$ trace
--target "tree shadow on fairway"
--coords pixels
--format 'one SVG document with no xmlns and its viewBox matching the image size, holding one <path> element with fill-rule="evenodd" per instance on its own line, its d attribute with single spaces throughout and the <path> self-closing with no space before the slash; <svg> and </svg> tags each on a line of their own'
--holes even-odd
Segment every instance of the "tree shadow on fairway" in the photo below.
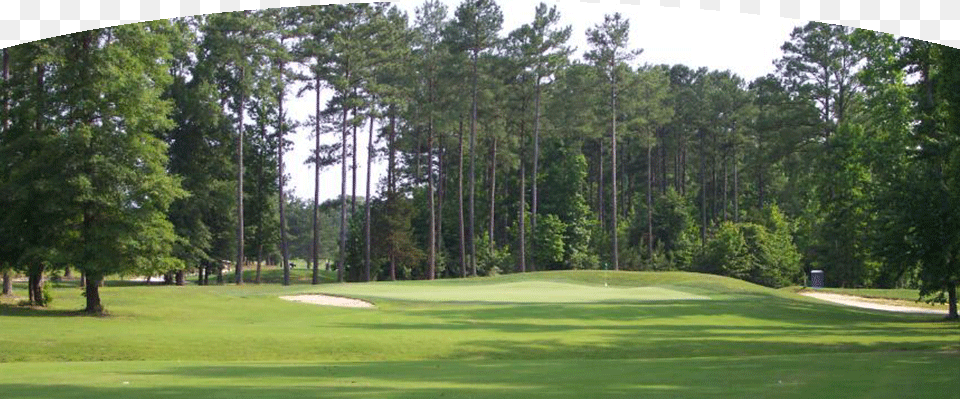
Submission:
<svg viewBox="0 0 960 399">
<path fill-rule="evenodd" d="M 555 358 L 651 358 L 705 356 L 763 355 L 791 353 L 861 352 L 883 350 L 956 350 L 960 345 L 960 328 L 955 324 L 934 322 L 938 318 L 921 315 L 892 315 L 763 296 L 756 298 L 667 303 L 568 305 L 532 305 L 434 308 L 409 311 L 419 317 L 407 322 L 384 323 L 379 320 L 352 320 L 333 325 L 364 330 L 426 331 L 491 338 L 466 341 L 457 352 L 445 357 L 450 359 L 489 358 L 499 359 L 516 358 L 546 359 Z"/>
<path fill-rule="evenodd" d="M 23 306 L 4 304 L 0 304 L 0 317 L 10 316 L 11 317 L 82 317 L 95 316 L 95 315 L 78 310 L 73 310 L 53 309 L 29 306 Z"/>
<path fill-rule="evenodd" d="M 453 361 L 369 362 L 331 364 L 152 364 L 66 365 L 43 372 L 60 376 L 55 385 L 22 383 L 2 385 L 6 399 L 37 398 L 114 398 L 121 397 L 233 399 L 240 398 L 516 398 L 645 398 L 678 397 L 690 398 L 747 397 L 789 398 L 820 397 L 828 388 L 831 396 L 849 398 L 953 398 L 960 385 L 953 372 L 960 367 L 958 357 L 944 354 L 907 352 L 901 353 L 828 354 L 813 356 L 785 356 L 639 360 L 595 360 L 585 359 Z"/>
</svg>

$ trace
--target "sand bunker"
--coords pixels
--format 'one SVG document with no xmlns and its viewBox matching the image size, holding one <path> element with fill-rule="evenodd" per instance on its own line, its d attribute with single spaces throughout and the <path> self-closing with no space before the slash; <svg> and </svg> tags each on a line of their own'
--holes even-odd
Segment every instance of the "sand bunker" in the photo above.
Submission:
<svg viewBox="0 0 960 399">
<path fill-rule="evenodd" d="M 375 307 L 372 303 L 361 300 L 349 298 L 318 294 L 307 294 L 303 295 L 281 296 L 280 299 L 318 305 L 333 306 L 355 308 L 371 308 Z"/>
<path fill-rule="evenodd" d="M 941 314 L 945 316 L 947 312 L 934 309 L 904 306 L 883 303 L 887 301 L 861 297 L 820 292 L 801 292 L 798 294 L 806 296 L 812 297 L 822 300 L 850 306 L 868 309 L 896 312 L 907 313 Z"/>
</svg>

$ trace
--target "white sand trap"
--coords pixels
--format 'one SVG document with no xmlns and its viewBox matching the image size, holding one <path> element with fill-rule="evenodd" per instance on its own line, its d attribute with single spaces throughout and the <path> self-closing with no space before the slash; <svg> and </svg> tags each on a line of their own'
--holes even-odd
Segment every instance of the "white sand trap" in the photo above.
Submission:
<svg viewBox="0 0 960 399">
<path fill-rule="evenodd" d="M 307 294 L 303 295 L 281 296 L 280 299 L 297 302 L 328 306 L 333 306 L 353 308 L 373 308 L 375 304 L 361 300 L 349 298 L 318 294 Z"/>
<path fill-rule="evenodd" d="M 884 304 L 882 300 L 873 300 L 869 298 L 821 292 L 800 292 L 801 295 L 816 298 L 822 300 L 854 307 L 877 310 L 906 313 L 918 313 L 946 315 L 947 312 L 934 309 L 904 306 L 898 305 Z"/>
</svg>

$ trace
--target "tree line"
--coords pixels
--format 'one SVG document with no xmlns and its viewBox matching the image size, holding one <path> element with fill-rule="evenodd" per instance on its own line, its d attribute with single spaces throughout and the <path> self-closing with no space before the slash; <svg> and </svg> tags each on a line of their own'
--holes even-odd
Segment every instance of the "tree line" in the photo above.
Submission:
<svg viewBox="0 0 960 399">
<path fill-rule="evenodd" d="M 796 27 L 784 43 L 774 72 L 749 82 L 729 71 L 644 63 L 642 49 L 629 42 L 630 21 L 617 12 L 587 30 L 583 59 L 573 58 L 570 27 L 560 25 L 560 10 L 540 3 L 531 21 L 504 35 L 502 11 L 493 0 L 465 1 L 451 11 L 439 1 L 427 0 L 411 16 L 386 3 L 331 5 L 235 12 L 139 23 L 76 33 L 4 49 L 0 135 L 0 261 L 8 289 L 11 269 L 27 274 L 31 302 L 41 305 L 43 273 L 70 267 L 83 273 L 88 312 L 102 311 L 97 287 L 111 273 L 169 273 L 180 285 L 195 270 L 202 285 L 226 260 L 235 265 L 233 283 L 244 284 L 244 267 L 276 258 L 288 285 L 291 251 L 310 260 L 318 284 L 322 259 L 334 260 L 338 280 L 432 279 L 560 269 L 685 270 L 723 274 L 774 287 L 802 284 L 809 269 L 824 269 L 828 285 L 850 287 L 920 287 L 922 294 L 950 302 L 950 314 L 956 318 L 956 288 L 960 275 L 960 93 L 960 52 L 954 48 L 874 32 L 815 22 Z M 307 162 L 316 172 L 313 201 L 288 195 L 286 169 L 291 162 Z M 320 170 L 340 167 L 340 194 L 334 202 L 320 204 Z M 289 159 L 289 132 L 311 130 L 314 140 L 309 159 Z M 294 96 L 313 100 L 313 112 L 306 120 L 291 119 L 288 107 Z M 376 158 L 386 162 L 386 178 L 373 183 L 369 168 Z M 367 176 L 357 179 L 357 154 L 367 152 Z M 359 134 L 367 135 L 368 148 L 357 147 Z M 321 135 L 334 135 L 336 144 L 322 144 Z"/>
</svg>

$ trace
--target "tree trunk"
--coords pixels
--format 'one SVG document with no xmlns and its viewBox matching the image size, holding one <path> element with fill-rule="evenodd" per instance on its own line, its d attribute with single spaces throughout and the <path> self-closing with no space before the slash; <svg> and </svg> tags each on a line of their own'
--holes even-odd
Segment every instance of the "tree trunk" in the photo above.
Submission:
<svg viewBox="0 0 960 399">
<path fill-rule="evenodd" d="M 617 183 L 617 163 L 618 159 L 617 154 L 616 119 L 616 84 L 615 71 L 612 71 L 611 98 L 612 120 L 611 143 L 611 171 L 612 175 L 611 179 L 612 189 L 612 222 L 613 226 L 612 233 L 612 257 L 614 270 L 619 270 L 618 223 L 619 217 L 617 199 L 618 194 Z"/>
<path fill-rule="evenodd" d="M 43 296 L 43 274 L 47 266 L 42 263 L 29 267 L 28 272 L 29 275 L 28 280 L 28 290 L 31 304 L 37 306 L 46 306 L 45 298 Z"/>
<path fill-rule="evenodd" d="M 319 248 L 320 244 L 319 229 L 319 202 L 320 168 L 321 164 L 320 153 L 321 149 L 320 144 L 320 137 L 321 131 L 320 127 L 321 81 L 319 75 L 315 76 L 315 120 L 314 128 L 315 138 L 314 161 L 314 182 L 315 184 L 312 223 L 313 234 L 311 248 L 313 264 L 312 283 L 314 285 L 319 284 Z"/>
<path fill-rule="evenodd" d="M 648 164 L 647 167 L 648 171 L 647 186 L 647 232 L 648 238 L 647 242 L 648 246 L 648 253 L 649 259 L 653 260 L 653 244 L 652 221 L 652 209 L 653 205 L 652 198 L 652 192 L 653 188 L 652 179 L 653 174 L 652 167 L 652 145 L 647 145 L 647 160 Z"/>
<path fill-rule="evenodd" d="M 178 286 L 183 286 L 185 283 L 185 272 L 182 270 L 177 270 L 175 276 L 175 284 Z"/>
<path fill-rule="evenodd" d="M 475 149 L 476 133 L 477 111 L 477 105 L 478 75 L 477 68 L 478 56 L 475 52 L 473 56 L 472 93 L 472 109 L 470 131 L 470 178 L 469 221 L 469 235 L 468 239 L 470 244 L 470 257 L 471 275 L 476 277 L 476 257 L 475 234 L 475 184 L 476 180 L 475 165 L 476 158 Z"/>
<path fill-rule="evenodd" d="M 2 295 L 8 296 L 12 294 L 12 278 L 11 271 L 8 267 L 8 269 L 3 270 L 3 274 L 2 278 L 3 280 Z"/>
<path fill-rule="evenodd" d="M 280 224 L 281 252 L 283 271 L 283 285 L 290 285 L 290 275 L 289 258 L 287 242 L 287 233 L 285 213 L 285 192 L 284 161 L 283 157 L 284 151 L 284 122 L 285 118 L 283 106 L 283 102 L 285 95 L 285 86 L 283 83 L 284 62 L 280 61 L 278 67 L 281 77 L 281 87 L 278 96 L 278 111 L 279 117 L 277 137 L 278 171 L 278 181 L 279 191 L 278 195 Z M 281 47 L 284 41 L 281 38 Z"/>
<path fill-rule="evenodd" d="M 372 160 L 375 156 L 374 151 L 373 137 L 374 125 L 374 119 L 371 111 L 369 127 L 368 144 L 368 154 L 366 175 L 365 212 L 365 228 L 364 253 L 365 255 L 363 277 L 364 281 L 370 282 L 371 277 L 371 259 L 370 226 L 371 216 L 370 212 L 371 198 L 371 172 Z"/>
<path fill-rule="evenodd" d="M 957 320 L 960 316 L 958 314 L 958 309 L 957 284 L 952 283 L 947 286 L 948 302 L 948 312 L 947 319 Z"/>
<path fill-rule="evenodd" d="M 495 203 L 496 181 L 496 167 L 497 145 L 497 140 L 495 136 L 492 141 L 490 169 L 490 175 L 489 216 L 488 239 L 488 250 L 492 250 L 494 247 L 494 237 L 495 215 Z"/>
<path fill-rule="evenodd" d="M 460 123 L 459 136 L 459 168 L 458 191 L 459 217 L 460 254 L 461 268 L 461 277 L 466 277 L 466 255 L 465 246 L 466 240 L 465 231 L 463 183 L 463 152 L 464 148 L 463 143 L 463 122 L 461 117 Z"/>
<path fill-rule="evenodd" d="M 346 222 L 346 201 L 347 155 L 346 151 L 347 147 L 347 108 L 344 104 L 342 108 L 341 129 L 342 127 L 341 158 L 341 207 L 339 241 L 339 254 L 337 276 L 337 282 L 344 282 L 345 258 Z M 349 81 L 349 72 L 346 79 Z M 342 93 L 346 97 L 347 93 Z"/>
<path fill-rule="evenodd" d="M 262 252 L 263 246 L 262 244 L 258 246 L 258 250 L 256 262 L 256 267 L 255 284 L 261 284 L 262 256 Z"/>
<path fill-rule="evenodd" d="M 85 293 L 86 305 L 84 312 L 92 314 L 102 314 L 104 311 L 101 301 L 99 292 L 99 288 L 103 279 L 103 275 L 94 274 L 90 275 L 87 275 L 85 287 Z"/>
<path fill-rule="evenodd" d="M 599 212 L 598 213 L 598 220 L 601 228 L 605 230 L 607 226 L 606 224 L 605 211 L 604 184 L 604 178 L 603 161 L 603 141 L 602 137 L 598 137 L 598 181 L 597 200 Z"/>
<path fill-rule="evenodd" d="M 728 163 L 724 156 L 722 159 L 721 157 L 722 167 L 723 180 L 722 197 L 722 202 L 720 208 L 721 220 L 726 223 L 727 219 L 727 210 L 729 201 L 728 198 Z"/>
<path fill-rule="evenodd" d="M 539 71 L 535 83 L 535 107 L 533 151 L 533 165 L 531 181 L 532 189 L 531 218 L 531 230 L 535 232 L 538 210 L 538 173 L 539 151 L 539 138 L 540 122 L 541 100 L 541 88 Z"/>
<path fill-rule="evenodd" d="M 522 121 L 521 123 L 521 150 L 519 164 L 520 179 L 519 212 L 519 271 L 523 273 L 526 272 L 526 246 L 525 223 L 525 210 L 526 206 L 525 199 L 525 162 L 524 158 L 525 154 L 525 149 L 523 143 L 523 134 Z"/>
<path fill-rule="evenodd" d="M 437 170 L 438 179 L 437 186 L 438 186 L 436 199 L 437 207 L 436 230 L 436 240 L 437 256 L 439 256 L 443 253 L 444 243 L 442 232 L 443 218 L 443 202 L 445 197 L 446 177 L 445 175 L 446 171 L 444 167 L 445 147 L 443 144 L 442 135 L 438 139 L 438 172 Z M 438 135 L 442 134 L 440 131 Z"/>
<path fill-rule="evenodd" d="M 238 112 L 239 118 L 237 131 L 237 152 L 238 172 L 237 195 L 238 222 L 237 233 L 237 248 L 236 271 L 236 284 L 242 284 L 242 271 L 244 260 L 244 219 L 243 215 L 244 211 L 243 198 L 243 181 L 244 167 L 243 163 L 244 111 L 244 94 L 241 89 L 240 101 Z M 244 79 L 245 71 L 243 67 L 240 68 L 241 81 Z M 222 281 L 222 271 L 218 276 L 218 283 Z"/>
<path fill-rule="evenodd" d="M 433 113 L 430 112 L 428 125 L 427 154 L 428 199 L 429 215 L 429 223 L 428 244 L 429 248 L 428 255 L 428 274 L 427 279 L 432 280 L 436 277 L 436 211 L 434 197 L 433 158 Z M 432 95 L 432 84 L 429 95 L 431 107 L 433 106 Z"/>
<path fill-rule="evenodd" d="M 390 258 L 389 262 L 390 266 L 390 275 L 391 281 L 396 281 L 396 262 L 395 257 L 391 255 Z"/>
<path fill-rule="evenodd" d="M 736 146 L 733 149 L 733 191 L 734 213 L 734 222 L 739 224 L 739 193 L 738 170 L 738 162 L 736 150 Z"/>
<path fill-rule="evenodd" d="M 355 120 L 353 124 L 352 141 L 352 148 L 351 146 L 352 154 L 352 182 L 351 186 L 352 190 L 351 195 L 351 218 L 356 212 L 357 164 L 357 157 L 358 153 L 357 144 L 357 125 Z M 353 107 L 353 118 L 357 119 L 357 107 Z M 357 89 L 354 89 L 354 95 L 357 96 Z"/>
<path fill-rule="evenodd" d="M 4 91 L 1 98 L 2 102 L 2 109 L 0 109 L 0 129 L 4 135 L 9 128 L 9 105 L 10 97 L 7 91 Z M 12 280 L 9 267 L 4 269 L 2 273 L 3 285 L 1 295 L 7 296 L 12 295 Z M 2 53 L 2 82 L 5 83 L 9 80 L 9 59 L 8 48 L 3 48 Z"/>
<path fill-rule="evenodd" d="M 700 228 L 701 232 L 701 246 L 705 245 L 707 221 L 707 213 L 706 200 L 707 192 L 705 166 L 705 154 L 704 135 L 702 127 L 698 132 L 700 137 L 700 169 L 701 185 L 700 189 L 701 193 L 701 224 Z"/>
<path fill-rule="evenodd" d="M 667 171 L 667 155 L 668 157 L 666 146 L 666 134 L 663 128 L 659 129 L 660 154 L 659 158 L 660 162 L 660 172 L 661 176 L 660 183 L 661 194 L 665 194 L 667 189 L 668 184 Z"/>
<path fill-rule="evenodd" d="M 0 127 L 5 133 L 9 126 L 9 120 L 10 94 L 5 90 L 0 98 L 3 103 L 0 109 Z M 2 51 L 2 76 L 2 80 L 5 84 L 9 79 L 9 58 L 8 49 L 4 48 Z"/>
</svg>

